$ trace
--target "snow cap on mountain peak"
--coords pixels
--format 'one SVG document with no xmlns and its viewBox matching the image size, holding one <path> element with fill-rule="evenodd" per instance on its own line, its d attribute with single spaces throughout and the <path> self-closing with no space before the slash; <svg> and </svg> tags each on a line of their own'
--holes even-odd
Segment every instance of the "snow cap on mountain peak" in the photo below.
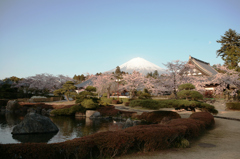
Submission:
<svg viewBox="0 0 240 159">
<path fill-rule="evenodd" d="M 145 75 L 150 72 L 154 72 L 156 69 L 160 75 L 161 74 L 166 71 L 165 70 L 158 66 L 140 57 L 135 57 L 137 58 L 134 58 L 127 62 L 119 66 L 121 70 L 122 71 L 126 72 L 131 73 L 134 71 L 137 71 L 143 74 L 144 75 Z M 116 70 L 110 70 L 113 72 Z"/>
</svg>

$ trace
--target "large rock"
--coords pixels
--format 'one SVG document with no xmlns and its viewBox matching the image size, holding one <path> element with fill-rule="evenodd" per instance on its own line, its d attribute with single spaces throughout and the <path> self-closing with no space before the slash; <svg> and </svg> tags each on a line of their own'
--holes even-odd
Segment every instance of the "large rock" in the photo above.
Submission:
<svg viewBox="0 0 240 159">
<path fill-rule="evenodd" d="M 87 110 L 86 113 L 86 118 L 93 118 L 100 117 L 100 112 L 93 110 Z"/>
<path fill-rule="evenodd" d="M 133 125 L 133 121 L 129 118 L 128 118 L 123 126 L 123 129 L 125 129 L 129 127 L 132 127 Z"/>
<path fill-rule="evenodd" d="M 90 117 L 91 118 L 97 118 L 101 117 L 101 116 L 100 112 L 97 111 L 93 113 Z"/>
<path fill-rule="evenodd" d="M 18 109 L 19 107 L 18 101 L 16 100 L 9 100 L 6 107 L 6 111 L 12 112 Z"/>
<path fill-rule="evenodd" d="M 13 128 L 12 134 L 28 134 L 41 133 L 45 133 L 58 132 L 59 130 L 57 126 L 50 120 L 50 118 L 41 115 L 34 112 L 31 112 L 27 114 L 22 122 L 21 122 Z"/>
</svg>

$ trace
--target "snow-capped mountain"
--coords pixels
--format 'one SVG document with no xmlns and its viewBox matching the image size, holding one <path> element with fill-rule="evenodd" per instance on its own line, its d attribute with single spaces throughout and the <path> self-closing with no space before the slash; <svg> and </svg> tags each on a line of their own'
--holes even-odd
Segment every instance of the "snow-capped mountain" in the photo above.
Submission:
<svg viewBox="0 0 240 159">
<path fill-rule="evenodd" d="M 119 66 L 121 70 L 122 71 L 130 73 L 132 73 L 134 70 L 139 72 L 143 74 L 144 75 L 145 75 L 150 72 L 154 72 L 156 69 L 160 75 L 161 74 L 165 72 L 166 71 L 162 68 L 142 58 L 138 57 L 137 58 L 133 58 L 133 59 Z M 107 72 L 113 72 L 116 70 L 114 69 L 111 70 Z"/>
</svg>

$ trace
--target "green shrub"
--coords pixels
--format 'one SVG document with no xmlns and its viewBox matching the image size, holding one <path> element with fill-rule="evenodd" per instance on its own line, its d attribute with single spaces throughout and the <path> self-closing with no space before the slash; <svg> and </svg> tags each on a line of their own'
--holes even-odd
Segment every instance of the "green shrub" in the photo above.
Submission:
<svg viewBox="0 0 240 159">
<path fill-rule="evenodd" d="M 119 100 L 123 103 L 128 102 L 129 102 L 129 98 L 120 98 Z"/>
<path fill-rule="evenodd" d="M 148 93 L 143 93 L 137 98 L 142 99 L 151 99 L 151 95 Z"/>
<path fill-rule="evenodd" d="M 226 107 L 227 109 L 240 110 L 240 103 L 235 102 L 233 103 L 226 103 Z"/>
<path fill-rule="evenodd" d="M 195 100 L 199 100 L 203 99 L 203 95 L 197 91 L 187 90 L 183 90 L 179 92 L 178 91 L 177 95 L 179 98 L 186 99 Z"/>
<path fill-rule="evenodd" d="M 182 137 L 177 137 L 173 143 L 171 145 L 172 147 L 179 148 L 186 148 L 190 146 L 190 144 L 188 140 Z"/>
<path fill-rule="evenodd" d="M 145 99 L 147 100 L 132 100 L 129 105 L 129 106 L 133 107 L 138 106 L 140 106 L 144 108 L 156 110 L 162 108 L 168 108 L 173 107 L 169 105 L 166 101 L 167 100 L 163 101 L 159 101 L 150 99 Z"/>
<path fill-rule="evenodd" d="M 190 90 L 195 89 L 195 86 L 193 84 L 189 83 L 184 83 L 186 84 L 182 84 L 178 86 L 178 88 L 180 91 L 183 90 Z"/>
<path fill-rule="evenodd" d="M 85 113 L 86 111 L 86 110 L 83 106 L 79 105 L 75 105 L 71 107 L 70 106 L 69 114 L 75 114 L 77 112 Z"/>
<path fill-rule="evenodd" d="M 104 105 L 101 103 L 106 103 L 108 105 L 112 104 L 112 102 L 113 98 L 111 98 L 101 97 L 100 102 L 101 105 Z"/>
<path fill-rule="evenodd" d="M 199 100 L 203 99 L 203 95 L 197 91 L 193 91 L 194 88 L 195 90 L 195 86 L 190 83 L 185 83 L 187 84 L 183 84 L 178 87 L 179 91 L 180 90 L 177 94 L 178 97 L 180 98 L 190 100 L 188 99 L 193 100 Z"/>
<path fill-rule="evenodd" d="M 51 111 L 51 114 L 58 116 L 64 116 L 75 115 L 76 112 L 80 112 L 85 113 L 86 111 L 86 110 L 83 106 L 79 105 L 75 105 L 69 108 L 59 109 L 55 109 Z"/>
<path fill-rule="evenodd" d="M 107 93 L 103 93 L 102 97 L 107 97 Z"/>
<path fill-rule="evenodd" d="M 98 107 L 98 103 L 97 103 L 92 99 L 84 99 L 81 103 L 82 106 L 87 109 L 97 109 Z"/>
<path fill-rule="evenodd" d="M 87 86 L 85 90 L 89 92 L 96 92 L 96 87 L 91 86 Z"/>
<path fill-rule="evenodd" d="M 111 104 L 101 101 L 100 100 L 99 105 L 104 106 L 109 106 Z"/>
<path fill-rule="evenodd" d="M 202 101 L 198 107 L 199 108 L 203 111 L 205 111 L 215 114 L 219 113 L 218 112 L 215 108 L 215 107 L 209 104 L 205 103 L 202 103 Z"/>
<path fill-rule="evenodd" d="M 209 112 L 215 114 L 219 113 L 218 112 L 215 108 L 215 107 L 209 104 L 204 103 L 202 102 L 196 101 L 180 100 L 175 100 L 172 104 L 172 106 L 176 109 L 184 109 L 190 111 L 195 111 L 195 109 L 200 109 L 200 110 Z"/>
<path fill-rule="evenodd" d="M 147 89 L 146 88 L 142 91 L 137 91 L 137 93 L 136 93 L 139 99 L 151 99 L 151 95 Z"/>
<path fill-rule="evenodd" d="M 174 99 L 164 100 L 154 100 L 149 99 L 145 100 L 132 100 L 129 105 L 132 107 L 140 106 L 141 107 L 149 109 L 157 110 L 161 108 L 175 108 L 176 110 L 180 109 L 184 109 L 190 111 L 195 111 L 195 109 L 199 109 L 203 111 L 207 111 L 214 114 L 217 114 L 218 112 L 215 108 L 214 106 L 201 102 L 197 101 L 179 100 Z"/>
</svg>

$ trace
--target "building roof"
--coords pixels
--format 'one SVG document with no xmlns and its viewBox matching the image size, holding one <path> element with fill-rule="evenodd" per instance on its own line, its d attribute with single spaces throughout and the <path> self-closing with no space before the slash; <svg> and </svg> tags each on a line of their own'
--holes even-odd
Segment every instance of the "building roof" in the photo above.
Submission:
<svg viewBox="0 0 240 159">
<path fill-rule="evenodd" d="M 96 78 L 97 77 L 92 77 L 94 78 L 91 78 L 79 84 L 75 85 L 77 88 L 84 88 L 88 86 L 93 86 L 94 83 L 93 82 Z"/>
<path fill-rule="evenodd" d="M 189 57 L 189 62 L 192 62 L 196 67 L 207 75 L 209 76 L 213 76 L 217 74 L 219 73 L 211 66 L 209 65 L 211 64 L 203 61 L 190 56 Z"/>
</svg>

